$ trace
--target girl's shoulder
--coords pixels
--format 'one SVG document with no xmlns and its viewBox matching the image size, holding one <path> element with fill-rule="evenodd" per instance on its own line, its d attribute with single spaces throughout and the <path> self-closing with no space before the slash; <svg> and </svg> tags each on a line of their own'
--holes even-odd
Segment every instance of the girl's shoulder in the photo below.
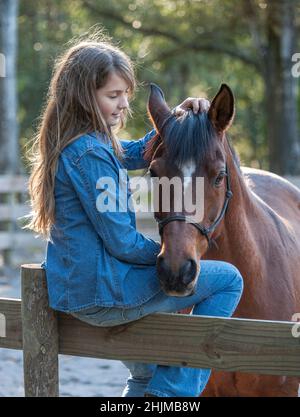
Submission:
<svg viewBox="0 0 300 417">
<path fill-rule="evenodd" d="M 113 146 L 108 142 L 103 134 L 95 132 L 88 132 L 90 133 L 83 134 L 76 137 L 65 147 L 61 153 L 62 157 L 66 157 L 75 161 L 81 158 L 84 154 L 88 152 L 95 151 L 102 153 L 111 152 Z"/>
</svg>

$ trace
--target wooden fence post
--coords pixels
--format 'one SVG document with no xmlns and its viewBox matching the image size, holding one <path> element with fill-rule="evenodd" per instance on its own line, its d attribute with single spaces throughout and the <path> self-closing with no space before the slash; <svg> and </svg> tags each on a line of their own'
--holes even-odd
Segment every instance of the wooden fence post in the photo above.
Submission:
<svg viewBox="0 0 300 417">
<path fill-rule="evenodd" d="M 55 311 L 49 308 L 46 281 L 46 277 L 44 269 L 39 264 L 27 264 L 21 266 L 22 292 L 22 301 L 21 306 L 23 337 L 23 355 L 24 377 L 25 397 L 54 397 L 59 396 L 58 357 L 58 332 L 57 317 Z"/>
</svg>

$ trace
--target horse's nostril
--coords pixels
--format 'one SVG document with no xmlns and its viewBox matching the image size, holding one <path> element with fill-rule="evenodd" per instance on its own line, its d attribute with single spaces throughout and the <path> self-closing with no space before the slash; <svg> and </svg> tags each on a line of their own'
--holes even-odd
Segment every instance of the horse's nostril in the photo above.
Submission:
<svg viewBox="0 0 300 417">
<path fill-rule="evenodd" d="M 159 274 L 164 275 L 168 275 L 169 271 L 169 269 L 166 264 L 165 259 L 163 256 L 158 256 L 157 259 L 157 269 Z"/>
<path fill-rule="evenodd" d="M 181 274 L 183 283 L 186 285 L 188 284 L 195 279 L 195 277 L 197 270 L 196 263 L 193 259 L 189 259 L 191 260 L 186 261 L 184 265 L 181 268 Z"/>
<path fill-rule="evenodd" d="M 164 261 L 164 257 L 160 255 L 160 256 L 157 257 L 157 265 L 161 267 L 163 265 Z"/>
</svg>

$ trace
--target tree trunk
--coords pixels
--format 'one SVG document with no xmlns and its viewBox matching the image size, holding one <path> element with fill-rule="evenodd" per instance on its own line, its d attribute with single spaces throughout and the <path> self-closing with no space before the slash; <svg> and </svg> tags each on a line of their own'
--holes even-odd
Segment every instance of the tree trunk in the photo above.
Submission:
<svg viewBox="0 0 300 417">
<path fill-rule="evenodd" d="M 17 93 L 16 88 L 17 84 L 16 77 L 17 38 L 17 28 L 18 0 L 1 0 L 0 5 L 0 51 L 5 58 L 5 77 L 0 77 L 0 174 L 19 173 L 20 162 L 19 153 L 17 113 Z"/>
<path fill-rule="evenodd" d="M 295 48 L 296 42 L 296 24 L 295 20 L 296 10 L 296 2 L 288 0 L 273 0 L 268 2 L 267 13 L 267 29 L 268 45 L 266 59 L 266 71 L 265 75 L 266 91 L 267 129 L 268 141 L 270 152 L 270 170 L 281 175 L 300 175 L 300 142 L 298 136 L 297 113 L 297 87 L 298 79 L 292 76 L 292 55 L 296 52 Z"/>
</svg>

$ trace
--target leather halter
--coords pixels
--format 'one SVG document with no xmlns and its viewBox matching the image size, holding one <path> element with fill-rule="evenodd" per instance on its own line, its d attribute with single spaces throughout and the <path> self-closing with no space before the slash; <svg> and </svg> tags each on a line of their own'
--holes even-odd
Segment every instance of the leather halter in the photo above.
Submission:
<svg viewBox="0 0 300 417">
<path fill-rule="evenodd" d="M 201 234 L 205 236 L 208 242 L 209 247 L 211 247 L 211 243 L 215 241 L 208 235 L 213 233 L 216 228 L 222 220 L 226 212 L 228 205 L 230 199 L 232 198 L 233 194 L 231 190 L 230 183 L 230 176 L 227 165 L 226 163 L 226 187 L 227 187 L 225 195 L 225 199 L 223 207 L 219 215 L 213 223 L 208 227 L 206 227 L 196 222 L 188 222 L 199 230 Z M 159 230 L 161 236 L 164 226 L 173 221 L 184 221 L 188 220 L 188 217 L 184 215 L 175 215 L 167 217 L 161 220 L 154 216 L 158 224 Z"/>
</svg>

